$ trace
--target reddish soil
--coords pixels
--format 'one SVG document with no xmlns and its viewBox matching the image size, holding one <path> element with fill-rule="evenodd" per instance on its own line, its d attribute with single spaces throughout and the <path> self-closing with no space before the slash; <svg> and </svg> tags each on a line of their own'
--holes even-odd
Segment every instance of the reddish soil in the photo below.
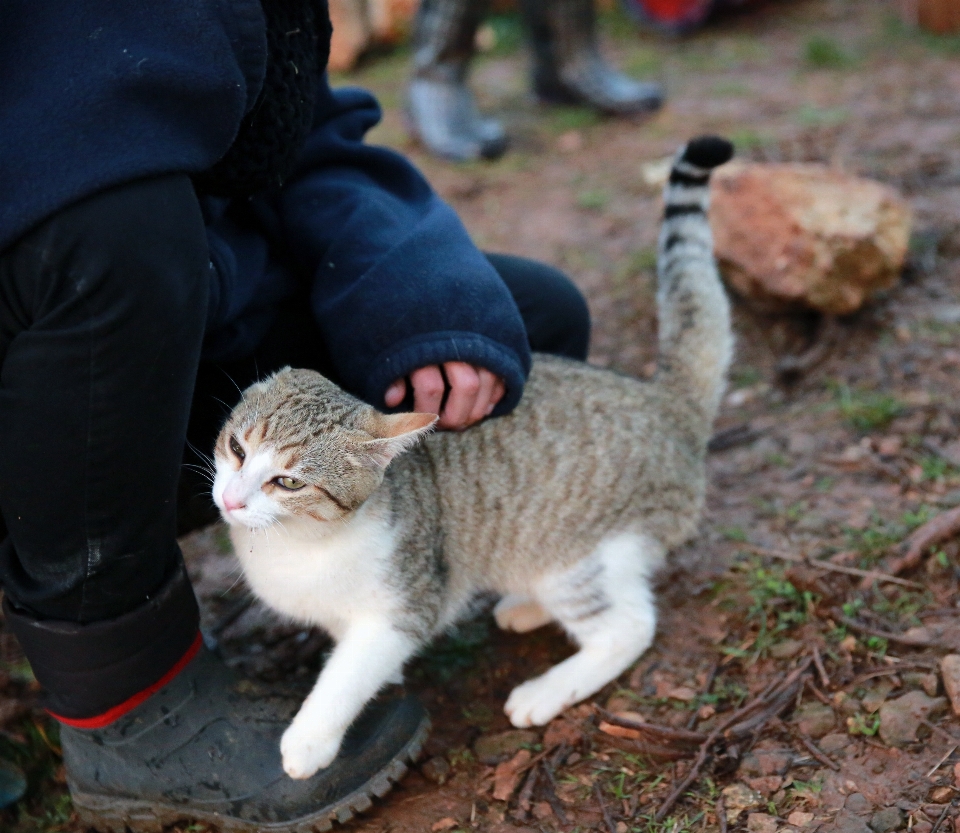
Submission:
<svg viewBox="0 0 960 833">
<path fill-rule="evenodd" d="M 663 112 L 645 121 L 600 120 L 582 109 L 550 110 L 530 102 L 509 17 L 496 23 L 504 47 L 478 62 L 473 82 L 485 107 L 502 113 L 515 140 L 512 152 L 498 163 L 452 166 L 428 158 L 405 140 L 399 108 L 407 55 L 375 60 L 348 81 L 375 89 L 387 109 L 373 139 L 399 147 L 420 165 L 484 248 L 540 258 L 564 268 L 587 294 L 595 322 L 591 361 L 636 374 L 648 373 L 655 351 L 652 254 L 658 226 L 658 195 L 644 180 L 643 165 L 667 155 L 688 136 L 711 131 L 732 136 L 742 154 L 759 160 L 820 160 L 894 185 L 906 195 L 915 212 L 914 247 L 902 282 L 854 316 L 822 328 L 815 315 L 763 316 L 736 302 L 737 359 L 717 430 L 733 444 L 710 455 L 708 508 L 698 540 L 674 554 L 660 585 L 661 620 L 655 644 L 633 669 L 547 731 L 502 744 L 507 761 L 548 753 L 511 785 L 507 766 L 478 760 L 489 738 L 510 728 L 501 708 L 511 688 L 572 650 L 557 631 L 506 636 L 482 616 L 412 665 L 407 682 L 431 710 L 435 727 L 420 768 L 351 828 L 368 833 L 555 831 L 813 830 L 860 831 L 909 827 L 917 833 L 960 829 L 960 720 L 940 703 L 912 741 L 895 747 L 878 732 L 880 712 L 911 691 L 942 698 L 938 659 L 960 647 L 960 541 L 947 541 L 904 576 L 913 586 L 884 583 L 863 587 L 859 578 L 790 561 L 807 555 L 856 569 L 879 569 L 911 529 L 960 501 L 960 398 L 960 41 L 907 33 L 885 3 L 842 0 L 773 3 L 718 21 L 689 39 L 665 42 L 640 35 L 617 16 L 605 19 L 608 48 L 624 68 L 664 80 L 671 100 Z M 182 542 L 204 605 L 205 625 L 218 630 L 224 655 L 258 677 L 311 677 L 324 646 L 322 636 L 282 627 L 255 605 L 240 612 L 246 594 L 216 526 Z M 1 829 L 75 831 L 52 741 L 12 637 L 0 628 L 0 744 L 34 752 L 31 793 L 20 809 L 0 816 Z M 698 750 L 671 740 L 675 761 L 651 755 L 635 738 L 613 736 L 593 703 L 671 728 L 709 730 L 816 653 L 824 673 L 811 669 L 789 704 L 745 738 L 716 743 L 699 776 L 661 822 L 652 816 L 690 767 Z M 777 363 L 827 339 L 826 359 L 798 378 L 780 379 Z M 735 784 L 753 795 L 738 815 Z M 538 773 L 529 795 L 521 794 L 530 772 Z M 928 646 L 904 643 L 907 631 Z M 508 798 L 494 799 L 495 779 Z"/>
</svg>

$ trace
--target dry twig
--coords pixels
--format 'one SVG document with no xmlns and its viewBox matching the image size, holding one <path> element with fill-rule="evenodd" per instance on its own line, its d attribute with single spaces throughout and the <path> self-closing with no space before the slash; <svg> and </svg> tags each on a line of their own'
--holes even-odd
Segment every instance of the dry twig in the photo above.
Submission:
<svg viewBox="0 0 960 833">
<path fill-rule="evenodd" d="M 595 781 L 593 785 L 594 793 L 605 823 L 610 833 L 616 833 L 616 828 L 604 802 L 602 796 L 598 783 Z"/>
<path fill-rule="evenodd" d="M 920 639 L 880 629 L 872 628 L 846 616 L 835 608 L 831 614 L 836 620 L 850 628 L 864 634 L 881 638 L 900 644 L 915 647 L 945 648 L 950 647 L 942 643 L 931 640 Z"/>
<path fill-rule="evenodd" d="M 900 555 L 886 563 L 885 567 L 890 574 L 897 575 L 920 564 L 925 550 L 960 533 L 960 505 L 939 514 L 915 530 L 898 548 Z"/>
<path fill-rule="evenodd" d="M 925 589 L 924 585 L 889 574 L 876 571 L 863 570 L 836 564 L 830 562 L 776 550 L 767 549 L 750 545 L 742 545 L 742 548 L 757 555 L 799 563 L 818 569 L 846 574 L 863 578 L 868 584 L 873 581 L 892 583 L 916 589 Z"/>
<path fill-rule="evenodd" d="M 546 792 L 546 798 L 554 813 L 562 824 L 566 825 L 568 822 L 565 812 L 557 795 L 557 784 L 553 768 L 548 760 L 544 760 L 542 764 L 543 771 L 547 776 L 548 782 Z"/>
<path fill-rule="evenodd" d="M 802 677 L 807 671 L 812 661 L 809 657 L 776 686 L 767 689 L 744 706 L 736 710 L 712 730 L 701 745 L 696 759 L 688 773 L 666 798 L 655 814 L 655 821 L 661 822 L 686 790 L 698 777 L 712 750 L 713 745 L 722 737 L 726 740 L 739 739 L 759 731 L 766 722 L 777 715 L 792 702 L 798 688 L 802 683 Z"/>
<path fill-rule="evenodd" d="M 823 685 L 826 689 L 832 687 L 831 681 L 827 673 L 819 650 L 817 646 L 813 644 L 812 653 L 814 664 Z"/>
<path fill-rule="evenodd" d="M 833 770 L 840 771 L 840 766 L 819 749 L 810 737 L 802 733 L 798 732 L 796 736 L 813 757 Z"/>
</svg>

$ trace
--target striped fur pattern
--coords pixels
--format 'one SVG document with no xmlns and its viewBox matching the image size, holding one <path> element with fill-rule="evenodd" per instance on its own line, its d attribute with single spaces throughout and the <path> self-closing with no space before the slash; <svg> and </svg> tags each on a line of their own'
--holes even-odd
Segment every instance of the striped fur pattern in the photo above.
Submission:
<svg viewBox="0 0 960 833">
<path fill-rule="evenodd" d="M 214 492 L 251 589 L 276 610 L 297 621 L 325 628 L 338 643 L 314 688 L 282 739 L 284 767 L 291 777 L 304 778 L 332 761 L 350 722 L 385 683 L 401 679 L 403 664 L 429 641 L 463 617 L 479 594 L 494 592 L 502 598 L 493 612 L 500 627 L 523 632 L 555 621 L 579 647 L 571 657 L 513 690 L 504 708 L 515 726 L 542 724 L 620 675 L 652 643 L 657 615 L 649 580 L 668 550 L 693 535 L 704 500 L 706 447 L 732 350 L 728 306 L 714 265 L 706 214 L 708 170 L 729 158 L 730 146 L 718 138 L 693 141 L 678 157 L 667 189 L 659 268 L 660 368 L 652 381 L 642 381 L 565 359 L 537 355 L 523 400 L 511 415 L 484 422 L 462 433 L 430 433 L 435 417 L 421 414 L 382 415 L 312 371 L 286 369 L 248 389 L 217 440 Z"/>
</svg>

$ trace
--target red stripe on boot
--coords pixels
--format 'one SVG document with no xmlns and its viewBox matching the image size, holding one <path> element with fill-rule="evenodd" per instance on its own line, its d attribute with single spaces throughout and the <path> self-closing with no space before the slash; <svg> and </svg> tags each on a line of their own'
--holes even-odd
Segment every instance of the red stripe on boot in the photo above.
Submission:
<svg viewBox="0 0 960 833">
<path fill-rule="evenodd" d="M 97 729 L 106 727 L 144 702 L 151 696 L 175 678 L 189 663 L 196 655 L 202 643 L 202 637 L 199 630 L 194 641 L 185 653 L 175 665 L 155 683 L 132 696 L 122 703 L 99 715 L 90 718 L 76 719 L 64 717 L 47 710 L 50 715 L 63 724 L 80 729 Z"/>
</svg>

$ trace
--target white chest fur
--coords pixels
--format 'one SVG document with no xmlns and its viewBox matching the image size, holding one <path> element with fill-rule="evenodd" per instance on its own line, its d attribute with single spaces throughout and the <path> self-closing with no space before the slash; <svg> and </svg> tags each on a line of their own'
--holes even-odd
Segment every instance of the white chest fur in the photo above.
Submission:
<svg viewBox="0 0 960 833">
<path fill-rule="evenodd" d="M 324 534 L 318 534 L 315 522 L 288 521 L 275 524 L 265 529 L 252 531 L 240 526 L 232 526 L 230 531 L 235 550 L 244 570 L 245 577 L 254 593 L 275 610 L 298 621 L 323 627 L 337 639 L 350 622 L 371 616 L 380 617 L 396 605 L 396 598 L 385 580 L 396 536 L 385 519 L 373 512 L 361 510 L 349 521 Z"/>
</svg>

